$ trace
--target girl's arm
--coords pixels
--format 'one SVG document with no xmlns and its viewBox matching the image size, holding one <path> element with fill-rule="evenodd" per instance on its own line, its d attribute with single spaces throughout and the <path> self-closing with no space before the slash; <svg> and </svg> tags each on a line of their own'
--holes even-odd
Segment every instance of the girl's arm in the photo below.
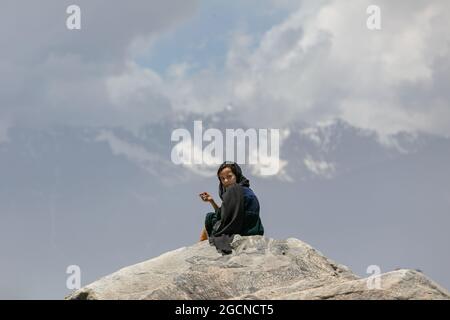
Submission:
<svg viewBox="0 0 450 320">
<path fill-rule="evenodd" d="M 208 202 L 210 202 L 214 209 L 215 210 L 219 209 L 219 206 L 217 204 L 214 200 L 215 199 L 212 199 Z"/>
<path fill-rule="evenodd" d="M 216 212 L 217 210 L 219 207 L 210 194 L 206 192 L 202 192 L 204 193 L 200 193 L 199 195 L 202 199 L 203 201 L 211 203 L 211 204 Z"/>
</svg>

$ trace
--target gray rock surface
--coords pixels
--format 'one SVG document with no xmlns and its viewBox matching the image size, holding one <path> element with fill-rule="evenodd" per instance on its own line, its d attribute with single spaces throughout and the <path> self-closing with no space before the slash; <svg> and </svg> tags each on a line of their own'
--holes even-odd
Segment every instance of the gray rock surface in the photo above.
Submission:
<svg viewBox="0 0 450 320">
<path fill-rule="evenodd" d="M 348 268 L 329 259 L 309 245 L 297 239 L 276 240 L 262 236 L 251 236 L 245 237 L 237 235 L 232 242 L 233 254 L 223 256 L 206 241 L 168 252 L 157 257 L 122 269 L 70 294 L 66 299 L 249 299 L 450 299 L 450 293 L 418 271 L 403 269 L 382 274 L 375 278 L 361 278 L 352 273 Z"/>
</svg>

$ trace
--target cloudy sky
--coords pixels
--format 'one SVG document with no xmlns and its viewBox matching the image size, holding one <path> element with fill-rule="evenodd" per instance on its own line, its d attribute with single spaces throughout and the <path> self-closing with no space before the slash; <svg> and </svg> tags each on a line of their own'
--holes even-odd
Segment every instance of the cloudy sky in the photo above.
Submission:
<svg viewBox="0 0 450 320">
<path fill-rule="evenodd" d="M 314 122 L 338 116 L 359 127 L 374 129 L 382 133 L 420 130 L 445 135 L 450 135 L 448 101 L 450 78 L 449 29 L 446 17 L 450 4 L 446 0 L 376 1 L 381 10 L 381 30 L 368 30 L 366 8 L 374 2 L 365 0 L 329 1 L 248 0 L 233 4 L 222 1 L 134 1 L 132 5 L 121 1 L 78 1 L 82 16 L 82 30 L 67 30 L 65 23 L 67 18 L 66 9 L 70 1 L 42 1 L 38 2 L 3 0 L 0 21 L 0 39 L 2 46 L 0 66 L 1 131 L 4 140 L 6 128 L 16 123 L 35 125 L 58 122 L 78 124 L 117 124 L 132 127 L 151 121 L 172 110 L 215 112 L 230 104 L 242 110 L 244 119 L 251 125 L 280 125 L 295 117 Z"/>
<path fill-rule="evenodd" d="M 132 1 L 82 0 L 75 1 L 81 9 L 81 30 L 70 30 L 66 28 L 67 8 L 74 1 L 58 0 L 31 1 L 17 0 L 1 0 L 0 29 L 0 146 L 18 144 L 22 138 L 14 129 L 37 130 L 58 126 L 77 128 L 115 127 L 134 132 L 147 125 L 158 125 L 183 113 L 193 113 L 206 117 L 231 109 L 239 115 L 239 123 L 256 128 L 283 128 L 295 121 L 315 125 L 339 118 L 354 127 L 375 132 L 380 142 L 389 142 L 389 137 L 398 133 L 423 134 L 442 139 L 450 138 L 450 28 L 448 17 L 450 2 L 446 0 L 282 0 L 208 1 L 178 0 L 159 1 L 137 0 Z M 93 140 L 109 143 L 111 157 L 125 154 L 130 162 L 145 166 L 146 173 L 166 179 L 157 167 L 168 153 L 151 153 L 142 145 L 131 148 L 109 131 L 103 131 Z M 367 7 L 375 4 L 381 8 L 381 30 L 370 30 L 366 24 L 368 18 Z M 335 169 L 332 164 L 307 155 L 303 163 L 316 173 Z M 16 202 L 27 202 L 29 195 L 19 182 L 9 189 L 5 176 L 4 200 L 12 189 L 18 195 Z M 47 159 L 44 166 L 55 175 L 42 177 L 43 185 L 55 187 L 57 170 Z M 74 154 L 72 158 L 63 158 L 61 163 L 89 167 L 95 172 L 95 164 L 84 165 L 83 156 Z M 22 172 L 21 164 L 11 165 L 16 157 L 2 159 L 3 172 Z M 170 135 L 159 134 L 156 138 L 162 149 L 170 147 Z M 430 148 L 429 163 L 439 158 L 442 150 Z M 70 150 L 84 150 L 69 139 L 61 138 Z M 110 271 L 97 264 L 91 279 Z M 38 289 L 29 294 L 16 293 L 18 297 L 39 297 Z M 173 247 L 178 242 L 150 251 L 155 254 Z M 0 213 L 11 219 L 11 205 Z M 81 188 L 71 192 L 74 199 L 82 193 Z M 313 138 L 316 129 L 302 129 Z M 344 151 L 348 154 L 359 153 L 350 146 Z M 40 171 L 37 164 L 30 172 L 30 176 Z M 68 173 L 68 179 L 76 179 L 76 171 Z M 50 288 L 42 296 L 55 297 Z M 111 179 L 109 183 L 118 185 L 124 181 Z M 11 263 L 6 270 L 13 270 L 17 266 Z M 449 186 L 439 179 L 441 188 Z M 95 158 L 107 161 L 104 154 Z M 133 173 L 124 170 L 119 176 Z M 160 204 L 159 210 L 170 210 Z M 47 205 L 43 210 L 56 210 Z M 45 134 L 39 144 L 44 146 Z"/>
</svg>

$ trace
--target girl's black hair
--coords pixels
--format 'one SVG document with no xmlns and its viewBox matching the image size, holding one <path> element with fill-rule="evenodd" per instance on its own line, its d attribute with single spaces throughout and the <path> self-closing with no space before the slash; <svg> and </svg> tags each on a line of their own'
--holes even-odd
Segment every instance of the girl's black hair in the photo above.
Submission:
<svg viewBox="0 0 450 320">
<path fill-rule="evenodd" d="M 236 183 L 241 185 L 242 186 L 250 187 L 250 181 L 242 174 L 242 170 L 238 164 L 234 162 L 230 161 L 225 161 L 225 162 L 221 164 L 217 172 L 217 176 L 219 180 L 219 195 L 222 200 L 223 200 L 223 194 L 225 191 L 225 189 L 220 179 L 220 173 L 223 169 L 228 168 L 230 168 L 233 173 L 236 177 Z"/>
</svg>

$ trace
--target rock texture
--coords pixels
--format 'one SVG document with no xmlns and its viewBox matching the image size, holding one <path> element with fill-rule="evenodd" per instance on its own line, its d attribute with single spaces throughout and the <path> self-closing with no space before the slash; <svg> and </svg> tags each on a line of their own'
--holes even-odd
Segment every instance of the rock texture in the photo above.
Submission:
<svg viewBox="0 0 450 320">
<path fill-rule="evenodd" d="M 449 292 L 435 283 L 420 272 L 413 270 L 404 269 L 382 274 L 376 278 L 361 278 L 352 273 L 348 268 L 329 259 L 309 245 L 297 239 L 276 240 L 260 236 L 252 236 L 244 237 L 237 235 L 232 242 L 233 254 L 223 256 L 206 241 L 165 253 L 153 259 L 122 269 L 72 293 L 65 299 L 450 299 Z"/>
</svg>

